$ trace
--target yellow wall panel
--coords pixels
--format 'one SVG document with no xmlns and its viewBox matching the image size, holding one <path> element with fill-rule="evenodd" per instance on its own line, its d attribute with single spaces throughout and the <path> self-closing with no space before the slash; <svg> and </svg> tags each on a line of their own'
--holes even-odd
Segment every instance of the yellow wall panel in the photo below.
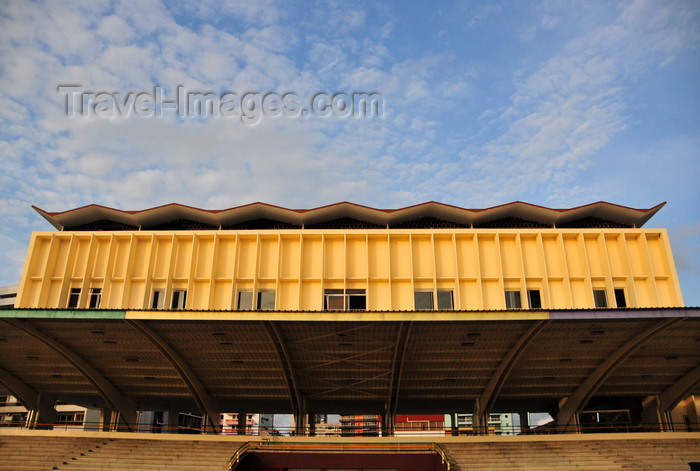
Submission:
<svg viewBox="0 0 700 471">
<path fill-rule="evenodd" d="M 456 278 L 456 268 L 455 249 L 452 237 L 451 235 L 445 236 L 438 236 L 436 235 L 434 239 L 435 253 L 436 275 L 439 278 Z"/>
<path fill-rule="evenodd" d="M 389 243 L 390 249 L 391 278 L 409 278 L 412 276 L 411 263 L 411 254 L 409 236 L 407 235 L 395 235 L 391 234 Z"/>
<path fill-rule="evenodd" d="M 90 238 L 81 237 L 75 239 L 75 254 L 72 275 L 74 277 L 85 277 L 85 271 L 88 261 L 90 245 Z"/>
<path fill-rule="evenodd" d="M 370 281 L 368 285 L 367 298 L 367 306 L 368 310 L 391 310 L 392 307 L 390 302 L 391 298 L 391 290 L 388 282 L 384 281 Z"/>
<path fill-rule="evenodd" d="M 474 281 L 464 281 L 460 283 L 460 303 L 456 307 L 457 309 L 468 310 L 480 310 L 484 308 L 483 297 L 478 283 L 475 279 Z"/>
<path fill-rule="evenodd" d="M 108 256 L 110 245 L 110 238 L 98 237 L 94 239 L 95 251 L 93 259 L 91 259 L 92 275 L 94 277 L 104 277 L 107 269 Z"/>
<path fill-rule="evenodd" d="M 391 296 L 392 304 L 391 309 L 398 310 L 410 310 L 414 309 L 414 295 L 411 287 L 411 283 L 407 281 L 394 281 L 391 285 Z"/>
<path fill-rule="evenodd" d="M 360 237 L 348 236 L 346 240 L 346 250 L 347 254 L 346 265 L 346 274 L 347 278 L 368 278 L 367 248 L 366 239 L 364 236 Z"/>
<path fill-rule="evenodd" d="M 273 237 L 261 237 L 260 242 L 260 249 L 258 275 L 259 278 L 277 278 L 278 274 L 278 262 L 279 258 L 278 245 L 278 239 L 276 235 Z"/>
<path fill-rule="evenodd" d="M 485 307 L 491 309 L 505 309 L 505 296 L 504 291 L 498 281 L 490 280 L 482 281 L 482 294 Z"/>
<path fill-rule="evenodd" d="M 193 309 L 208 309 L 210 305 L 209 301 L 210 287 L 210 283 L 207 281 L 195 281 L 192 285 L 192 291 L 190 294 L 188 291 L 188 301 Z"/>
<path fill-rule="evenodd" d="M 299 308 L 301 310 L 319 310 L 323 309 L 323 294 L 320 281 L 304 281 L 301 285 Z"/>
<path fill-rule="evenodd" d="M 434 255 L 430 236 L 418 236 L 414 235 L 412 238 L 412 252 L 413 258 L 412 262 L 414 278 L 434 278 Z"/>
<path fill-rule="evenodd" d="M 210 278 L 212 273 L 214 244 L 214 238 L 197 238 L 197 246 L 194 276 L 197 278 Z"/>
<path fill-rule="evenodd" d="M 665 251 L 660 237 L 653 235 L 655 236 L 647 237 L 647 242 L 651 259 L 653 271 L 656 276 L 667 276 L 669 273 L 669 265 L 667 255 Z"/>
<path fill-rule="evenodd" d="M 131 276 L 138 277 L 146 277 L 150 258 L 151 241 L 151 237 L 135 237 L 132 242 L 135 246 L 133 250 L 135 252 L 131 258 L 131 263 L 132 265 L 130 271 Z"/>
<path fill-rule="evenodd" d="M 284 306 L 285 309 L 292 310 L 299 310 L 299 285 L 297 281 L 284 281 L 279 283 L 279 292 L 277 295 L 277 302 L 279 306 Z"/>
<path fill-rule="evenodd" d="M 389 254 L 388 241 L 386 235 L 382 234 L 381 236 L 376 236 L 370 235 L 368 239 L 368 274 L 370 278 L 384 278 L 388 279 L 390 275 Z"/>
<path fill-rule="evenodd" d="M 303 240 L 302 253 L 302 278 L 313 279 L 319 279 L 322 277 L 323 265 L 323 253 L 321 235 L 309 237 L 305 236 Z"/>
<path fill-rule="evenodd" d="M 192 259 L 192 238 L 188 236 L 176 237 L 175 266 L 173 276 L 176 278 L 189 278 Z"/>
<path fill-rule="evenodd" d="M 591 303 L 592 297 L 592 290 L 589 290 L 587 284 L 582 280 L 573 280 L 570 282 L 571 296 L 573 299 L 573 305 L 586 308 L 592 308 L 595 306 Z"/>
<path fill-rule="evenodd" d="M 466 277 L 475 278 L 479 276 L 479 268 L 478 253 L 476 245 L 475 237 L 473 234 L 463 235 L 456 235 L 457 264 L 460 277 Z"/>
<path fill-rule="evenodd" d="M 235 263 L 236 243 L 235 237 L 228 237 L 222 236 L 217 238 L 216 257 L 214 261 L 214 278 L 225 278 L 232 279 L 233 277 Z"/>
<path fill-rule="evenodd" d="M 601 245 L 601 238 L 596 235 L 586 235 L 584 238 L 585 246 L 590 274 L 593 277 L 602 277 L 606 276 L 608 272 L 607 265 Z"/>
<path fill-rule="evenodd" d="M 256 237 L 240 237 L 239 239 L 237 255 L 237 278 L 247 279 L 251 279 L 255 277 L 257 257 L 257 241 Z"/>
<path fill-rule="evenodd" d="M 499 250 L 495 239 L 495 235 L 479 235 L 478 239 L 480 267 L 481 276 L 491 278 L 500 276 L 500 260 Z"/>
<path fill-rule="evenodd" d="M 242 231 L 76 232 L 34 233 L 18 293 L 18 307 L 66 308 L 70 288 L 82 288 L 80 307 L 87 307 L 90 288 L 103 288 L 103 308 L 150 308 L 154 290 L 162 290 L 168 309 L 173 290 L 187 290 L 188 307 L 198 309 L 236 309 L 237 291 L 276 291 L 276 308 L 284 310 L 323 310 L 324 289 L 366 289 L 368 310 L 414 310 L 414 290 L 452 290 L 456 309 L 505 309 L 504 289 L 521 291 L 524 300 L 527 289 L 540 289 L 544 308 L 593 308 L 592 289 L 606 289 L 608 300 L 614 300 L 613 288 L 624 288 L 629 307 L 682 306 L 682 298 L 665 230 L 629 229 L 548 229 L 454 230 L 440 229 L 433 231 L 390 230 L 266 231 Z"/>
<path fill-rule="evenodd" d="M 49 264 L 50 268 L 49 273 L 55 277 L 63 276 L 66 272 L 66 268 L 69 258 L 69 250 L 71 241 L 70 237 L 61 237 L 55 240 L 50 253 Z"/>
<path fill-rule="evenodd" d="M 550 305 L 552 309 L 562 309 L 571 307 L 570 298 L 568 292 L 564 283 L 562 280 L 550 280 L 549 287 L 549 293 L 551 302 Z"/>
<path fill-rule="evenodd" d="M 156 237 L 155 241 L 156 249 L 155 247 L 156 257 L 153 270 L 153 277 L 158 278 L 165 278 L 169 276 L 169 271 L 171 263 L 172 249 L 172 236 L 164 237 Z"/>
<path fill-rule="evenodd" d="M 213 284 L 213 293 L 212 297 L 213 301 L 212 309 L 232 309 L 236 307 L 232 298 L 232 281 L 215 281 Z"/>
<path fill-rule="evenodd" d="M 344 239 L 342 235 L 338 236 L 333 235 L 324 237 L 324 272 L 323 276 L 326 278 L 343 279 L 345 276 L 345 262 Z"/>
<path fill-rule="evenodd" d="M 503 275 L 508 278 L 520 278 L 522 275 L 522 259 L 519 253 L 519 249 L 516 243 L 516 239 L 515 235 L 510 235 L 506 236 L 500 236 L 499 240 L 501 255 L 501 259 L 503 270 Z"/>
<path fill-rule="evenodd" d="M 140 309 L 144 307 L 145 299 L 144 300 L 145 292 L 145 282 L 141 280 L 134 280 L 129 283 L 129 300 L 127 304 L 127 308 L 134 309 Z"/>
<path fill-rule="evenodd" d="M 559 241 L 557 235 L 548 235 L 542 237 L 542 241 L 544 250 L 546 267 L 547 271 L 549 277 L 564 277 L 566 274 L 565 265 L 565 261 L 559 245 Z"/>
<path fill-rule="evenodd" d="M 280 272 L 281 278 L 300 278 L 300 268 L 301 244 L 298 234 L 291 237 L 282 237 L 281 241 Z"/>
<path fill-rule="evenodd" d="M 584 257 L 584 253 L 579 248 L 578 236 L 574 234 L 570 234 L 563 237 L 563 242 L 566 255 L 566 264 L 568 268 L 569 276 L 574 277 L 582 277 L 586 276 L 588 271 L 587 267 L 587 263 Z"/>
<path fill-rule="evenodd" d="M 529 278 L 542 278 L 545 276 L 544 269 L 544 262 L 536 235 L 521 235 L 521 242 L 523 261 L 525 272 L 525 276 Z"/>
<path fill-rule="evenodd" d="M 619 235 L 605 235 L 605 241 L 609 264 L 612 277 L 618 277 L 626 275 L 626 268 L 627 264 L 624 258 L 624 250 L 621 246 Z"/>
<path fill-rule="evenodd" d="M 130 245 L 131 241 L 131 237 L 117 237 L 115 240 L 115 254 L 112 275 L 115 278 L 122 278 L 126 276 Z"/>
<path fill-rule="evenodd" d="M 30 245 L 30 250 L 28 254 L 26 262 L 28 265 L 27 272 L 27 276 L 32 277 L 39 276 L 43 276 L 47 267 L 51 243 L 52 239 L 48 237 L 35 237 L 33 245 Z"/>
</svg>

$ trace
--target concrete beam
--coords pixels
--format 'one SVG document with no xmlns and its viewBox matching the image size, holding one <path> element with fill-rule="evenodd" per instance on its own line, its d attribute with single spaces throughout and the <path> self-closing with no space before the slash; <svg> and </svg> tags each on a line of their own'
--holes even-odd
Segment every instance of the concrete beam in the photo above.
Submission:
<svg viewBox="0 0 700 471">
<path fill-rule="evenodd" d="M 513 369 L 531 343 L 542 330 L 546 328 L 550 321 L 543 320 L 534 322 L 532 326 L 528 329 L 508 351 L 506 355 L 501 361 L 476 403 L 479 410 L 474 410 L 474 423 L 475 427 L 486 427 L 488 423 L 487 419 L 497 399 L 500 392 Z"/>
<path fill-rule="evenodd" d="M 137 423 L 137 417 L 134 405 L 106 378 L 93 366 L 86 360 L 56 340 L 38 330 L 27 321 L 22 321 L 15 319 L 3 319 L 6 323 L 28 335 L 51 349 L 71 364 L 97 391 L 111 408 L 119 411 L 123 424 L 128 431 L 133 431 Z"/>
<path fill-rule="evenodd" d="M 159 335 L 142 321 L 138 320 L 126 320 L 124 321 L 155 346 L 178 373 L 188 388 L 202 414 L 206 419 L 214 432 L 217 433 L 220 425 L 220 415 L 217 407 L 200 380 L 179 353 L 178 353 Z"/>
<path fill-rule="evenodd" d="M 277 328 L 273 322 L 267 321 L 263 321 L 262 323 L 274 348 L 285 376 L 292 408 L 296 421 L 297 432 L 302 432 L 304 425 L 303 423 L 305 414 L 303 404 L 303 399 L 300 393 L 294 367 L 285 345 Z"/>
<path fill-rule="evenodd" d="M 587 404 L 590 399 L 615 370 L 646 342 L 666 329 L 680 322 L 684 318 L 672 318 L 659 321 L 628 341 L 605 359 L 578 387 L 570 397 L 562 399 L 557 416 L 557 425 L 561 427 L 571 427 L 576 425 L 576 414 Z"/>
<path fill-rule="evenodd" d="M 0 366 L 0 384 L 9 392 L 28 410 L 32 410 L 36 407 L 38 396 L 37 392 L 30 386 Z"/>
</svg>

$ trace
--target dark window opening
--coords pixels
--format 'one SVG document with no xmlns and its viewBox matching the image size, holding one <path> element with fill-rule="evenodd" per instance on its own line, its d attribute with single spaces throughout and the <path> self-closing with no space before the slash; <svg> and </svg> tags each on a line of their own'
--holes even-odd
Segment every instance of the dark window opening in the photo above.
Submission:
<svg viewBox="0 0 700 471">
<path fill-rule="evenodd" d="M 69 297 L 68 302 L 68 308 L 76 308 L 78 307 L 81 290 L 80 288 L 71 288 Z"/>
<path fill-rule="evenodd" d="M 89 307 L 92 308 L 99 308 L 101 303 L 102 294 L 101 292 L 101 288 L 92 288 L 90 292 Z"/>
<path fill-rule="evenodd" d="M 614 293 L 617 307 L 620 308 L 628 307 L 627 306 L 624 289 L 614 289 Z"/>
<path fill-rule="evenodd" d="M 414 294 L 415 310 L 434 310 L 433 294 L 431 291 L 415 291 Z"/>
<path fill-rule="evenodd" d="M 540 291 L 538 290 L 528 290 L 528 294 L 529 308 L 532 309 L 538 309 L 542 308 L 541 298 Z"/>
<path fill-rule="evenodd" d="M 154 290 L 153 295 L 151 306 L 152 309 L 161 309 L 163 308 L 164 298 L 164 294 L 162 290 Z"/>
<path fill-rule="evenodd" d="M 185 309 L 186 305 L 187 290 L 174 290 L 171 305 L 171 309 Z"/>
</svg>

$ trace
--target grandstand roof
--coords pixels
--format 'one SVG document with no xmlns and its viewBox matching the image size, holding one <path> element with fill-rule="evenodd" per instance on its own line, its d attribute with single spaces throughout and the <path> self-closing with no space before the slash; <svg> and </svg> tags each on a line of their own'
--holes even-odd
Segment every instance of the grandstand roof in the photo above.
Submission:
<svg viewBox="0 0 700 471">
<path fill-rule="evenodd" d="M 126 211 L 93 204 L 61 212 L 48 212 L 36 207 L 33 208 L 58 230 L 89 230 L 95 228 L 94 224 L 108 222 L 109 229 L 138 229 L 159 228 L 168 223 L 184 220 L 198 224 L 203 229 L 217 229 L 252 221 L 269 220 L 301 228 L 342 219 L 351 219 L 383 227 L 395 227 L 413 221 L 429 219 L 448 222 L 468 227 L 480 227 L 497 221 L 508 220 L 524 221 L 550 227 L 598 227 L 602 224 L 611 224 L 621 227 L 642 227 L 665 203 L 660 204 L 648 209 L 635 209 L 602 201 L 567 209 L 554 209 L 518 201 L 482 209 L 468 209 L 432 201 L 397 209 L 378 209 L 347 202 L 342 202 L 310 209 L 290 209 L 259 202 L 222 210 L 207 210 L 173 203 L 137 211 Z"/>
<path fill-rule="evenodd" d="M 439 413 L 456 410 L 469 412 L 477 398 L 487 410 L 512 410 L 516 407 L 543 410 L 565 398 L 582 408 L 590 401 L 619 397 L 658 396 L 667 407 L 690 394 L 700 394 L 700 368 L 697 355 L 700 338 L 700 309 L 692 308 L 537 311 L 326 312 L 228 311 L 18 310 L 0 311 L 0 386 L 28 404 L 34 404 L 39 393 L 77 404 L 113 407 L 129 403 L 137 409 L 170 408 L 185 410 L 243 410 L 261 412 L 290 412 L 303 403 L 308 410 L 331 413 L 380 411 L 389 402 L 397 413 Z"/>
</svg>

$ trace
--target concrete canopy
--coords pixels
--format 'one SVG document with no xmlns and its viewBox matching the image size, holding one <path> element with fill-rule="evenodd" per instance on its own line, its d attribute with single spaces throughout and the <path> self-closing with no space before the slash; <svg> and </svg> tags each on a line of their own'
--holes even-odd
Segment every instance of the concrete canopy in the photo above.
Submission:
<svg viewBox="0 0 700 471">
<path fill-rule="evenodd" d="M 567 406 L 581 411 L 591 399 L 662 397 L 665 407 L 673 407 L 681 394 L 700 394 L 700 309 L 696 308 L 560 311 L 436 312 L 265 312 L 0 310 L 0 387 L 8 392 L 23 390 L 86 406 L 113 407 L 130 403 L 136 410 L 165 409 L 191 410 L 213 418 L 217 412 L 237 411 L 295 413 L 302 409 L 323 413 L 409 413 L 472 412 L 477 402 L 492 410 L 545 410 L 567 398 L 584 398 Z"/>
</svg>

